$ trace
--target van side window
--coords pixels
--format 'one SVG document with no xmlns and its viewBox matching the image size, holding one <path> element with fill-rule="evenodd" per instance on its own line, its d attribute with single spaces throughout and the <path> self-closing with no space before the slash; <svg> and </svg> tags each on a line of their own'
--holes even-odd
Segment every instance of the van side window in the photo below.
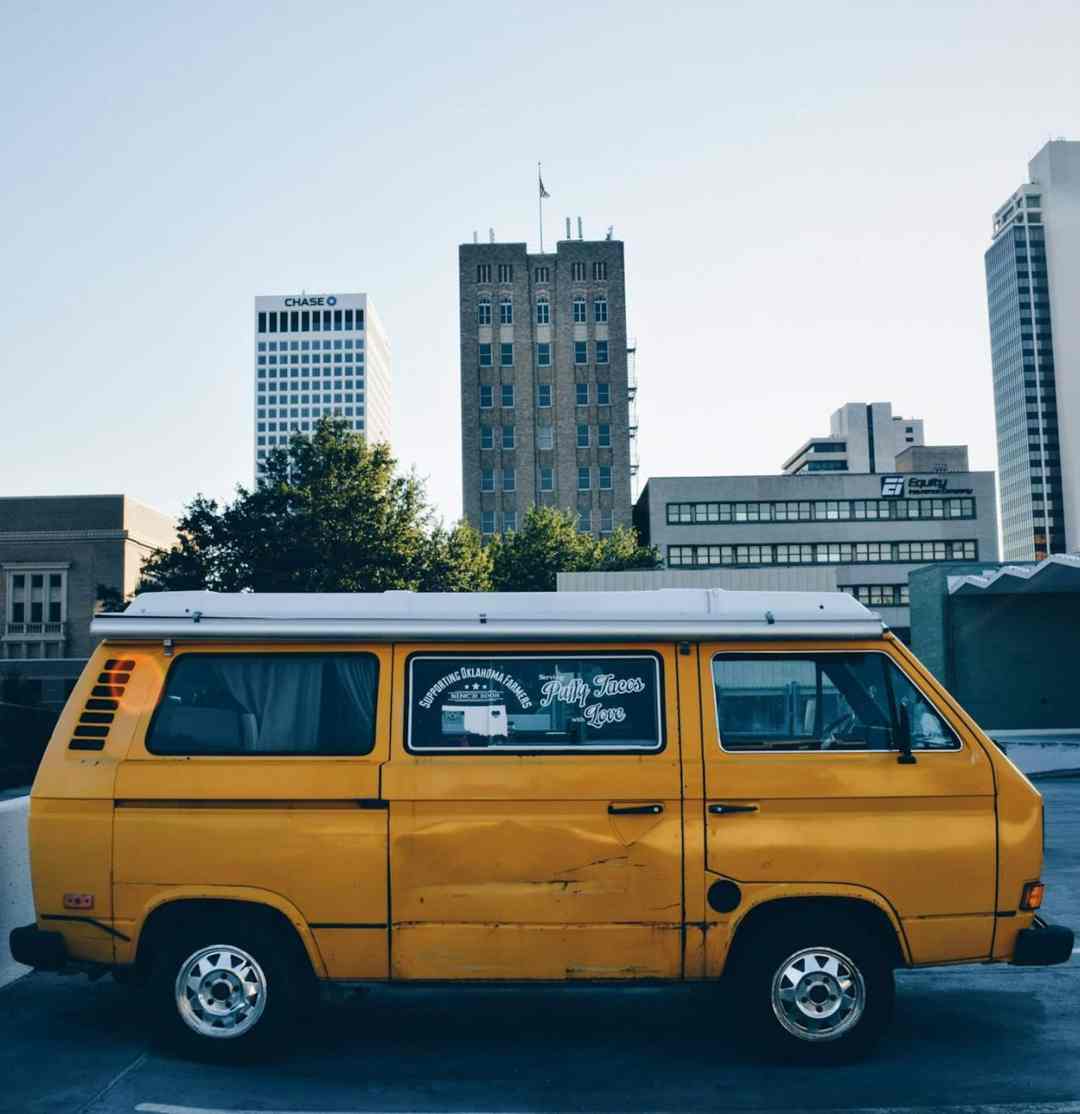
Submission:
<svg viewBox="0 0 1080 1114">
<path fill-rule="evenodd" d="M 169 671 L 164 692 L 148 733 L 147 749 L 156 755 L 363 755 L 373 750 L 378 663 L 371 654 L 213 654 L 191 653 L 179 657 Z"/>
<path fill-rule="evenodd" d="M 929 701 L 884 653 L 862 653 L 778 654 L 727 654 L 714 657 L 713 668 L 718 727 L 722 749 L 730 751 L 878 751 L 898 749 L 902 707 L 906 709 L 913 749 L 958 749 L 961 744 Z"/>
<path fill-rule="evenodd" d="M 408 750 L 415 752 L 461 752 L 481 750 L 502 752 L 573 751 L 601 752 L 658 751 L 663 748 L 659 659 L 653 654 L 623 655 L 417 655 L 410 660 Z"/>
</svg>

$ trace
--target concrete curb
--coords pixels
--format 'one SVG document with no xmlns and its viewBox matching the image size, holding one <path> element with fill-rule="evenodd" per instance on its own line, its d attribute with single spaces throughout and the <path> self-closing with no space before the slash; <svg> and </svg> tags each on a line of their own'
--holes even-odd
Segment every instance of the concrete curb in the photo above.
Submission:
<svg viewBox="0 0 1080 1114">
<path fill-rule="evenodd" d="M 11 959 L 8 945 L 8 936 L 10 929 L 33 922 L 35 916 L 31 889 L 28 844 L 28 828 L 29 796 L 0 801 L 0 987 L 5 985 L 31 970 Z"/>
</svg>

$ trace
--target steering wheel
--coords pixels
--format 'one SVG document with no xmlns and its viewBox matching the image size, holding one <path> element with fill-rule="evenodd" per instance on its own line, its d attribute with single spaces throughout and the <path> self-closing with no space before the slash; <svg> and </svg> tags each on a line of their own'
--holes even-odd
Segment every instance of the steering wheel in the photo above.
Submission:
<svg viewBox="0 0 1080 1114">
<path fill-rule="evenodd" d="M 823 728 L 822 734 L 821 749 L 830 749 L 839 741 L 843 741 L 850 729 L 858 725 L 858 718 L 853 712 L 847 711 L 838 716 Z"/>
</svg>

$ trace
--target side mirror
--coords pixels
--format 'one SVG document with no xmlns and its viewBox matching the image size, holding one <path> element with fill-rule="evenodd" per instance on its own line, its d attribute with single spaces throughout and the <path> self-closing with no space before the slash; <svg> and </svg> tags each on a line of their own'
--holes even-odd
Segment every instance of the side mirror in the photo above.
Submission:
<svg viewBox="0 0 1080 1114">
<path fill-rule="evenodd" d="M 910 711 L 908 705 L 901 703 L 899 711 L 899 731 L 898 748 L 900 752 L 897 759 L 898 764 L 908 765 L 918 763 L 913 753 L 911 740 L 912 736 Z"/>
</svg>

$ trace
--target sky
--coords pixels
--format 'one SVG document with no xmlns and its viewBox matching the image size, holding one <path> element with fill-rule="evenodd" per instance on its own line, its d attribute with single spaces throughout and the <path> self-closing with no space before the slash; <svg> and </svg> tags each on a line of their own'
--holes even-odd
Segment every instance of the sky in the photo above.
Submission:
<svg viewBox="0 0 1080 1114">
<path fill-rule="evenodd" d="M 996 466 L 983 262 L 993 211 L 1027 176 L 1027 162 L 1049 138 L 1080 138 L 1080 8 L 1074 0 L 885 2 L 479 4 L 113 3 L 0 3 L 5 62 L 0 70 L 0 496 L 122 492 L 175 515 L 198 492 L 223 500 L 253 480 L 253 298 L 259 294 L 365 291 L 373 299 L 393 346 L 393 448 L 403 468 L 416 468 L 445 521 L 461 515 L 457 246 L 478 234 L 538 246 L 536 161 L 543 160 L 547 244 L 580 214 L 587 238 L 602 238 L 610 224 L 625 243 L 629 331 L 638 347 L 641 476 L 774 473 L 806 437 L 828 432 L 830 412 L 847 401 L 892 401 L 895 413 L 925 418 L 928 443 L 969 444 L 974 469 Z"/>
</svg>

